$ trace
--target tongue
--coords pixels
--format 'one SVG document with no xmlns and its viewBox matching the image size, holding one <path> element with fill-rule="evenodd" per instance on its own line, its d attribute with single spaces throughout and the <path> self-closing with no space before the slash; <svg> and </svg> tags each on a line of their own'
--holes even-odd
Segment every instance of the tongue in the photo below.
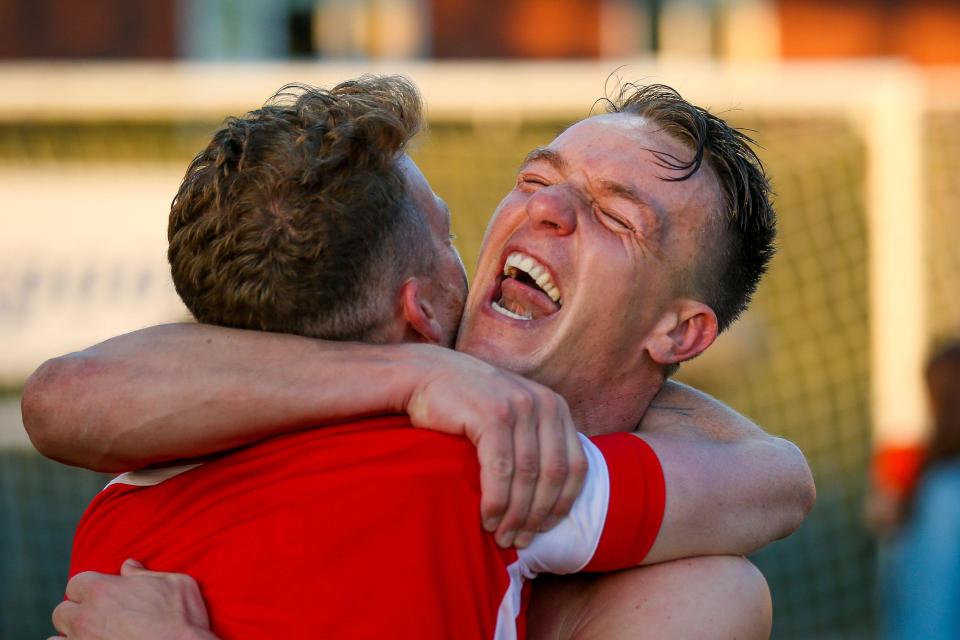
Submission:
<svg viewBox="0 0 960 640">
<path fill-rule="evenodd" d="M 534 320 L 557 312 L 560 307 L 548 295 L 538 288 L 524 283 L 514 278 L 508 277 L 501 282 L 501 297 L 498 303 L 505 308 L 523 315 L 530 315 Z"/>
</svg>

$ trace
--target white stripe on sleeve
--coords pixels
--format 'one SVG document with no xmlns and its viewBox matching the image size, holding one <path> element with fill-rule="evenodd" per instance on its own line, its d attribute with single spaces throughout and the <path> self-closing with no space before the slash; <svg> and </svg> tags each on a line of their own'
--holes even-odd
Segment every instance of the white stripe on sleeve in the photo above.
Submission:
<svg viewBox="0 0 960 640">
<path fill-rule="evenodd" d="M 591 560 L 599 543 L 608 510 L 610 497 L 610 479 L 605 459 L 599 449 L 584 434 L 579 434 L 588 462 L 588 470 L 584 486 L 569 514 L 548 532 L 537 535 L 526 549 L 517 550 L 524 577 L 533 578 L 538 573 L 564 574 L 577 572 Z"/>
</svg>

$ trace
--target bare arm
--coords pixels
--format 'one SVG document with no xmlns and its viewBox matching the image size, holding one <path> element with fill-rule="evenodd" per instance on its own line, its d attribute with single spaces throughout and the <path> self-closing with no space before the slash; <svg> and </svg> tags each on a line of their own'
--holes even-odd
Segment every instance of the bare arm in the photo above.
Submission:
<svg viewBox="0 0 960 640">
<path fill-rule="evenodd" d="M 664 526 L 646 562 L 654 562 L 669 558 L 717 553 L 720 547 L 754 548 L 789 533 L 812 505 L 814 490 L 808 467 L 796 447 L 766 434 L 747 419 L 702 393 L 670 382 L 654 402 L 641 425 L 641 436 L 653 445 L 662 462 L 667 480 L 667 508 Z M 624 598 L 618 581 L 627 574 L 619 573 L 592 579 L 593 584 L 580 594 L 596 612 L 586 616 L 594 626 L 617 620 L 636 619 L 636 603 Z M 532 610 L 534 624 L 551 629 L 556 621 L 562 622 L 569 607 L 561 600 L 551 600 L 547 612 Z M 140 586 L 124 584 L 118 592 L 132 598 L 136 590 L 147 598 L 150 585 L 160 586 L 168 583 L 180 589 L 186 588 L 180 576 L 156 574 L 169 582 L 152 582 Z M 719 599 L 727 598 L 721 609 L 728 612 L 730 583 L 720 579 Z M 83 580 L 114 583 L 115 577 L 87 575 Z M 105 598 L 112 592 L 102 590 L 103 600 L 117 612 L 123 612 L 114 601 Z M 60 613 L 76 615 L 83 610 L 64 604 Z M 752 614 L 731 619 L 733 623 L 761 619 Z M 704 577 L 716 579 L 718 574 L 711 568 Z M 694 584 L 702 584 L 702 577 L 693 577 Z M 86 608 L 93 607 L 93 599 L 84 602 Z M 647 584 L 645 574 L 637 584 Z M 560 637 L 579 637 L 575 632 Z M 173 610 L 161 601 L 158 606 Z"/>
<path fill-rule="evenodd" d="M 26 383 L 22 404 L 25 427 L 38 450 L 55 460 L 100 471 L 118 472 L 185 457 L 206 455 L 321 422 L 367 414 L 404 411 L 403 379 L 393 374 L 395 364 L 377 348 L 355 343 L 322 342 L 291 335 L 234 330 L 195 324 L 157 326 L 113 338 L 90 348 L 45 362 Z"/>
<path fill-rule="evenodd" d="M 426 345 L 379 346 L 318 341 L 289 335 L 233 330 L 201 325 L 168 325 L 135 332 L 45 363 L 28 382 L 23 399 L 24 422 L 38 450 L 55 459 L 100 470 L 119 471 L 177 458 L 203 455 L 329 420 L 389 411 L 410 413 L 415 425 L 449 425 L 473 437 L 482 464 L 483 518 L 496 520 L 506 510 L 497 539 L 508 544 L 522 527 L 521 545 L 527 543 L 537 524 L 566 513 L 580 486 L 583 461 L 565 403 L 549 390 L 465 355 Z M 650 561 L 715 553 L 746 553 L 796 529 L 813 502 L 813 484 L 803 456 L 791 443 L 767 435 L 748 420 L 703 393 L 669 382 L 646 414 L 640 431 L 658 453 L 667 476 L 668 498 L 663 529 L 650 553 Z M 564 425 L 561 438 L 548 439 L 553 424 Z M 553 487 L 531 498 L 540 479 Z"/>
<path fill-rule="evenodd" d="M 654 400 L 642 421 L 638 432 L 656 451 L 663 467 L 667 489 L 663 526 L 644 564 L 686 557 L 727 554 L 746 554 L 794 532 L 815 503 L 815 488 L 811 472 L 801 451 L 789 441 L 769 435 L 746 418 L 706 394 L 676 382 L 668 382 Z"/>
<path fill-rule="evenodd" d="M 551 640 L 601 638 L 608 640 L 673 640 L 678 638 L 757 639 L 769 640 L 772 621 L 772 606 L 769 589 L 760 571 L 746 560 L 736 556 L 712 556 L 679 560 L 607 574 L 580 574 L 572 576 L 541 576 L 534 582 L 528 612 L 527 637 L 533 640 Z"/>
<path fill-rule="evenodd" d="M 466 436 L 476 445 L 481 467 L 481 514 L 486 530 L 496 531 L 499 544 L 525 546 L 536 531 L 547 527 L 567 513 L 581 487 L 587 466 L 566 401 L 546 387 L 452 350 L 424 344 L 378 345 L 314 340 L 291 335 L 227 329 L 205 325 L 184 324 L 155 327 L 123 335 L 82 351 L 48 361 L 27 381 L 22 406 L 25 427 L 38 450 L 54 460 L 102 471 L 124 471 L 174 459 L 201 456 L 325 422 L 391 412 L 409 414 L 413 425 Z"/>
</svg>

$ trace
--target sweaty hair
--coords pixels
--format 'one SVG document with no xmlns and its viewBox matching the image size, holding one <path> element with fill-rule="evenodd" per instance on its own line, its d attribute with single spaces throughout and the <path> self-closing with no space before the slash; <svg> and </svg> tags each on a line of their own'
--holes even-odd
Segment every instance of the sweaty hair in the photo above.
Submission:
<svg viewBox="0 0 960 640">
<path fill-rule="evenodd" d="M 664 152 L 652 150 L 660 166 L 668 170 L 682 172 L 680 176 L 662 178 L 669 181 L 683 181 L 696 174 L 704 163 L 716 176 L 723 198 L 723 208 L 715 228 L 706 231 L 721 238 L 684 278 L 686 287 L 716 312 L 720 331 L 726 329 L 746 308 L 775 251 L 776 217 L 771 201 L 772 192 L 761 162 L 750 145 L 755 143 L 750 137 L 704 109 L 689 103 L 670 87 L 656 84 L 644 86 L 628 83 L 621 86 L 618 96 L 607 100 L 607 112 L 630 114 L 645 118 L 693 151 L 693 159 L 683 160 Z"/>
<path fill-rule="evenodd" d="M 424 217 L 413 207 L 398 159 L 422 123 L 421 102 L 416 88 L 403 77 L 364 76 L 327 90 L 296 84 L 286 85 L 261 108 L 238 118 L 228 118 L 190 165 L 170 210 L 168 255 L 177 292 L 198 321 L 232 327 L 282 332 L 329 339 L 377 341 L 391 315 L 392 297 L 403 277 L 429 270 L 431 237 Z"/>
</svg>

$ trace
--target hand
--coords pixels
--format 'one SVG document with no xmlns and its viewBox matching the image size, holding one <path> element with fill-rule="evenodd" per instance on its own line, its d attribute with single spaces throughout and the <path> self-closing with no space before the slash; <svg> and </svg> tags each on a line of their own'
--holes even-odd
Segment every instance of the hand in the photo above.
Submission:
<svg viewBox="0 0 960 640">
<path fill-rule="evenodd" d="M 189 640 L 217 640 L 210 630 L 206 608 L 197 583 L 188 575 L 148 571 L 136 561 L 127 560 L 121 568 L 121 576 L 89 572 L 78 573 L 68 582 L 66 592 L 67 599 L 56 607 L 52 616 L 54 626 L 61 635 L 56 637 L 80 640 L 168 639 Z"/>
<path fill-rule="evenodd" d="M 403 407 L 415 426 L 467 436 L 477 448 L 481 469 L 481 513 L 484 529 L 496 533 L 497 543 L 504 547 L 528 545 L 536 532 L 549 530 L 568 513 L 581 489 L 587 469 L 587 463 L 566 400 L 546 387 L 461 353 L 433 348 L 421 349 L 417 353 L 427 367 Z"/>
</svg>

